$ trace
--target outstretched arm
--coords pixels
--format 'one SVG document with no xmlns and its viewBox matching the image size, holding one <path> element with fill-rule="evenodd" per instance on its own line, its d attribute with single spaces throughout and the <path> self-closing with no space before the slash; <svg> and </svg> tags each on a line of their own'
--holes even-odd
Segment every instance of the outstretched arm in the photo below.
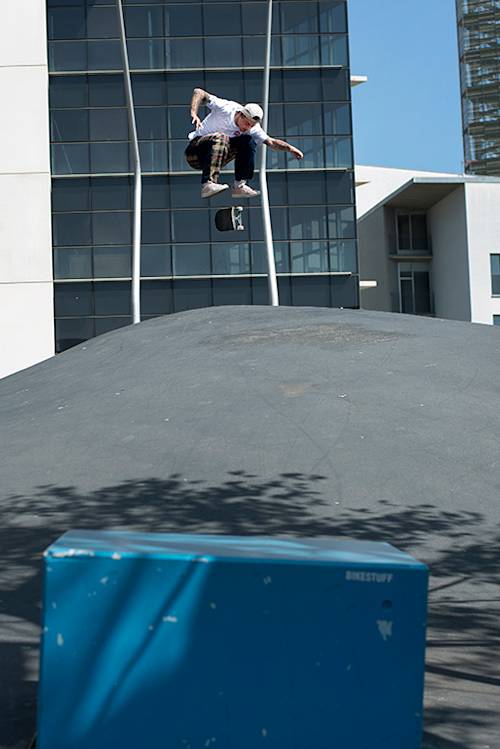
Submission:
<svg viewBox="0 0 500 749">
<path fill-rule="evenodd" d="M 201 121 L 198 115 L 198 110 L 200 105 L 208 103 L 210 97 L 209 93 L 200 88 L 194 88 L 191 103 L 191 114 L 192 122 L 197 128 L 201 125 Z"/>
<path fill-rule="evenodd" d="M 264 141 L 267 146 L 274 150 L 282 151 L 286 151 L 292 154 L 295 158 L 299 160 L 303 158 L 303 154 L 300 150 L 289 144 L 285 141 L 274 138 L 269 138 L 265 141 Z"/>
</svg>

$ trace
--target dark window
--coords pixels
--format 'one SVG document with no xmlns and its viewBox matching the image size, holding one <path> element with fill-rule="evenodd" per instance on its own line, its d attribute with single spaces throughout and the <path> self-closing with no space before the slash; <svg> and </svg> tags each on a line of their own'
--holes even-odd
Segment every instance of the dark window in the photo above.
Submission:
<svg viewBox="0 0 500 749">
<path fill-rule="evenodd" d="M 321 101 L 321 79 L 319 71 L 303 70 L 288 70 L 284 72 L 284 98 L 286 102 L 300 102 Z"/>
<path fill-rule="evenodd" d="M 413 271 L 414 281 L 415 305 L 415 313 L 418 315 L 428 315 L 431 311 L 430 288 L 429 273 L 426 271 Z"/>
<path fill-rule="evenodd" d="M 91 171 L 96 174 L 115 173 L 124 173 L 129 171 L 129 146 L 128 142 L 107 142 L 103 143 L 91 143 Z"/>
<path fill-rule="evenodd" d="M 88 141 L 89 135 L 88 110 L 53 110 L 51 113 L 51 140 L 54 142 Z"/>
<path fill-rule="evenodd" d="M 175 242 L 201 242 L 206 241 L 209 236 L 209 215 L 207 209 L 203 210 L 193 210 L 186 211 L 180 210 L 173 212 L 173 222 L 172 237 Z"/>
<path fill-rule="evenodd" d="M 212 251 L 213 265 L 212 272 L 216 275 L 250 274 L 250 262 L 249 245 L 246 243 L 225 243 L 221 242 L 212 244 Z"/>
<path fill-rule="evenodd" d="M 89 179 L 73 179 L 69 182 L 63 179 L 54 179 L 52 182 L 52 203 L 53 211 L 87 211 L 90 207 Z"/>
<path fill-rule="evenodd" d="M 320 65 L 320 38 L 316 35 L 292 35 L 282 37 L 282 52 L 283 64 L 292 66 L 311 65 Z"/>
<path fill-rule="evenodd" d="M 56 283 L 54 286 L 55 317 L 76 317 L 93 314 L 93 304 L 92 283 Z"/>
<path fill-rule="evenodd" d="M 73 247 L 57 248 L 54 248 L 54 275 L 55 279 L 77 279 L 92 278 L 92 252 L 90 247 Z"/>
<path fill-rule="evenodd" d="M 323 92 L 323 101 L 349 101 L 350 95 L 349 91 L 350 87 L 350 83 L 347 71 L 345 70 L 328 70 L 323 69 L 321 73 Z"/>
<path fill-rule="evenodd" d="M 174 176 L 170 177 L 172 190 L 171 199 L 173 208 L 200 208 L 200 176 L 192 174 L 194 176 Z"/>
<path fill-rule="evenodd" d="M 327 215 L 325 206 L 319 206 L 301 207 L 297 206 L 290 210 L 290 239 L 321 239 L 327 237 Z"/>
<path fill-rule="evenodd" d="M 94 278 L 127 278 L 131 276 L 131 245 L 123 246 L 96 246 L 94 249 Z"/>
<path fill-rule="evenodd" d="M 330 307 L 330 280 L 328 276 L 320 276 L 318 277 L 291 277 L 291 289 L 293 304 L 296 306 L 309 306 Z"/>
<path fill-rule="evenodd" d="M 92 318 L 74 318 L 70 319 L 55 319 L 56 353 L 60 353 L 91 338 L 95 335 L 94 322 Z"/>
<path fill-rule="evenodd" d="M 205 280 L 200 280 L 178 279 L 173 282 L 174 311 L 177 312 L 184 310 L 208 307 L 212 305 L 212 295 L 210 283 Z"/>
<path fill-rule="evenodd" d="M 493 315 L 493 325 L 496 325 L 500 326 L 500 315 Z"/>
<path fill-rule="evenodd" d="M 164 35 L 163 22 L 163 8 L 159 6 L 153 6 L 149 7 L 126 7 L 124 12 L 127 38 L 135 38 L 161 37 Z"/>
<path fill-rule="evenodd" d="M 169 136 L 172 138 L 186 138 L 187 135 L 193 128 L 189 114 L 189 110 L 187 106 L 173 106 L 168 108 L 169 128 Z M 202 109 L 199 116 L 203 117 L 204 113 Z"/>
<path fill-rule="evenodd" d="M 119 29 L 117 10 L 116 6 L 106 7 L 102 7 L 88 4 L 87 11 L 87 34 L 89 39 L 118 38 L 120 34 Z"/>
<path fill-rule="evenodd" d="M 242 63 L 241 39 L 237 37 L 209 37 L 204 39 L 205 59 L 205 63 L 207 67 L 240 67 Z"/>
<path fill-rule="evenodd" d="M 118 40 L 99 40 L 88 42 L 88 70 L 122 70 L 122 60 L 121 45 Z"/>
<path fill-rule="evenodd" d="M 166 141 L 143 141 L 139 143 L 141 163 L 141 167 L 144 172 L 166 172 L 168 168 L 168 153 Z"/>
<path fill-rule="evenodd" d="M 236 101 L 242 103 L 245 99 L 244 85 L 243 78 L 240 72 L 226 71 L 207 71 L 205 86 L 207 91 L 223 98 Z"/>
<path fill-rule="evenodd" d="M 161 105 L 165 106 L 167 101 L 167 90 L 165 76 L 163 73 L 152 73 L 142 74 L 136 73 L 132 75 L 132 83 L 134 102 L 136 107 L 142 106 Z M 169 79 L 169 94 L 171 84 Z M 188 106 L 185 100 L 183 103 Z"/>
<path fill-rule="evenodd" d="M 412 245 L 413 250 L 427 250 L 428 248 L 427 229 L 426 214 L 413 214 L 411 217 Z"/>
<path fill-rule="evenodd" d="M 204 19 L 204 34 L 212 36 L 217 36 L 221 34 L 236 35 L 241 35 L 241 24 L 240 3 L 222 4 L 215 3 L 209 5 L 205 4 L 203 7 Z M 224 66 L 223 59 L 220 66 Z"/>
<path fill-rule="evenodd" d="M 245 66 L 262 66 L 265 58 L 265 37 L 261 36 L 249 36 L 243 38 L 243 57 Z M 276 37 L 272 39 L 271 48 L 271 65 L 281 65 L 281 51 L 280 38 Z M 262 81 L 262 72 L 260 75 Z"/>
<path fill-rule="evenodd" d="M 319 13 L 320 31 L 323 33 L 344 33 L 347 31 L 346 4 L 345 0 L 331 0 L 328 2 L 319 2 Z"/>
<path fill-rule="evenodd" d="M 174 276 L 209 275 L 211 271 L 210 252 L 210 244 L 184 244 L 182 245 L 174 245 L 172 249 L 173 273 Z"/>
<path fill-rule="evenodd" d="M 314 173 L 306 172 L 302 174 L 292 173 L 287 174 L 289 203 L 294 206 L 301 206 L 307 204 L 317 204 L 324 205 L 326 201 L 325 188 L 325 176 L 321 173 Z M 296 211 L 293 207 L 292 211 Z"/>
<path fill-rule="evenodd" d="M 252 305 L 252 286 L 250 278 L 240 278 L 224 279 L 221 278 L 213 280 L 212 284 L 213 292 L 213 305 Z"/>
<path fill-rule="evenodd" d="M 97 74 L 88 76 L 89 96 L 89 105 L 92 107 L 126 106 L 123 78 L 123 75 L 101 75 Z"/>
<path fill-rule="evenodd" d="M 349 308 L 354 308 L 358 306 L 358 279 L 355 275 L 348 277 L 330 277 L 330 282 L 331 306 Z"/>
<path fill-rule="evenodd" d="M 142 209 L 168 208 L 170 204 L 169 178 L 164 176 L 154 176 L 143 179 L 142 205 Z"/>
<path fill-rule="evenodd" d="M 52 172 L 57 175 L 70 174 L 88 174 L 90 170 L 89 157 L 89 146 L 86 144 L 55 144 L 51 147 L 52 163 Z"/>
<path fill-rule="evenodd" d="M 398 241 L 398 248 L 401 250 L 407 250 L 411 249 L 410 228 L 410 220 L 408 215 L 398 214 L 397 219 Z"/>
<path fill-rule="evenodd" d="M 352 149 L 352 139 L 349 137 L 336 136 L 325 139 L 325 153 L 326 167 L 349 168 L 353 166 Z"/>
<path fill-rule="evenodd" d="M 105 109 L 104 108 L 90 110 L 90 141 L 111 141 L 128 140 L 129 135 L 128 130 L 128 118 L 126 109 L 117 109 L 119 108 Z"/>
<path fill-rule="evenodd" d="M 93 243 L 97 245 L 100 244 L 131 244 L 132 240 L 131 217 L 131 212 L 112 212 L 100 211 L 93 214 L 92 222 L 93 228 Z"/>
<path fill-rule="evenodd" d="M 346 66 L 348 61 L 347 40 L 347 36 L 338 35 L 334 36 L 320 36 L 321 46 L 321 63 L 326 66 L 333 65 L 339 65 Z"/>
<path fill-rule="evenodd" d="M 173 302 L 172 286 L 171 281 L 141 281 L 141 313 L 145 315 L 159 315 L 172 313 L 174 311 Z"/>
<path fill-rule="evenodd" d="M 95 310 L 95 315 L 131 315 L 131 286 L 130 282 L 116 281 L 114 282 L 98 282 L 94 284 Z"/>
<path fill-rule="evenodd" d="M 87 76 L 53 76 L 49 80 L 50 108 L 73 108 L 86 107 L 88 103 Z"/>
<path fill-rule="evenodd" d="M 183 6 L 175 5 L 165 5 L 165 36 L 179 37 L 190 36 L 203 36 L 201 12 L 201 5 L 187 5 Z"/>
<path fill-rule="evenodd" d="M 61 7 L 59 8 L 49 8 L 48 13 L 48 38 L 51 40 L 64 40 L 81 39 L 85 38 L 86 33 L 85 18 L 85 7 Z"/>
<path fill-rule="evenodd" d="M 329 245 L 330 249 L 330 270 L 333 272 L 348 272 L 357 273 L 356 240 L 352 239 L 350 240 L 338 240 L 330 241 Z"/>
<path fill-rule="evenodd" d="M 128 46 L 130 66 L 131 70 L 158 69 L 165 67 L 165 43 L 163 39 L 132 39 L 128 41 Z"/>
<path fill-rule="evenodd" d="M 67 71 L 78 71 L 87 69 L 87 42 L 54 42 L 49 43 L 49 70 L 54 72 Z"/>
<path fill-rule="evenodd" d="M 343 204 L 354 203 L 354 194 L 353 174 L 350 172 L 326 172 L 327 200 L 327 204 Z"/>
<path fill-rule="evenodd" d="M 142 239 L 143 243 L 162 244 L 170 241 L 170 213 L 163 211 L 142 211 Z"/>
<path fill-rule="evenodd" d="M 261 3 L 244 3 L 241 5 L 242 13 L 242 30 L 244 35 L 265 35 L 267 30 L 267 4 L 263 2 Z M 280 21 L 278 7 L 277 5 L 273 8 L 272 29 L 272 34 L 277 34 L 280 30 Z"/>
<path fill-rule="evenodd" d="M 324 106 L 324 133 L 329 135 L 332 134 L 351 134 L 351 125 L 350 108 L 347 103 L 326 103 Z"/>
<path fill-rule="evenodd" d="M 490 254 L 491 264 L 492 291 L 492 295 L 500 295 L 500 254 Z"/>
<path fill-rule="evenodd" d="M 182 105 L 188 109 L 191 98 L 195 87 L 199 87 L 204 88 L 203 72 L 197 72 L 195 77 L 192 72 L 168 72 L 166 78 L 166 87 L 168 91 L 168 99 L 170 104 L 175 104 Z M 136 102 L 139 103 L 155 103 L 153 102 Z"/>
<path fill-rule="evenodd" d="M 86 213 L 58 213 L 53 215 L 53 242 L 54 246 L 79 246 L 92 244 L 90 214 Z"/>
<path fill-rule="evenodd" d="M 308 34 L 316 32 L 318 29 L 317 4 L 309 2 L 281 2 L 281 31 L 285 34 Z"/>
<path fill-rule="evenodd" d="M 90 184 L 91 192 L 92 210 L 129 210 L 131 207 L 131 181 L 129 177 L 121 178 L 113 178 L 104 177 L 100 178 L 92 179 Z"/>
<path fill-rule="evenodd" d="M 95 336 L 100 335 L 111 331 L 128 325 L 132 322 L 130 317 L 107 317 L 103 318 L 95 318 Z"/>
<path fill-rule="evenodd" d="M 329 207 L 329 212 L 328 216 L 329 222 L 329 236 L 334 239 L 351 238 L 355 238 L 355 228 L 354 211 L 353 207 L 341 207 L 337 208 L 333 207 Z"/>
<path fill-rule="evenodd" d="M 162 140 L 167 138 L 166 113 L 166 109 L 158 107 L 136 107 L 135 113 L 137 126 L 138 136 L 139 140 Z"/>
<path fill-rule="evenodd" d="M 285 111 L 286 125 L 286 137 L 290 137 L 317 135 L 321 135 L 323 130 L 322 125 L 322 108 L 320 103 L 296 104 L 291 103 L 286 105 Z"/>
<path fill-rule="evenodd" d="M 171 251 L 171 246 L 166 244 L 154 245 L 145 244 L 142 248 L 141 253 L 141 275 L 145 277 L 151 276 L 155 277 L 162 276 L 169 276 L 172 274 Z"/>
<path fill-rule="evenodd" d="M 290 242 L 291 270 L 294 273 L 324 273 L 329 271 L 329 250 L 327 242 Z"/>
</svg>

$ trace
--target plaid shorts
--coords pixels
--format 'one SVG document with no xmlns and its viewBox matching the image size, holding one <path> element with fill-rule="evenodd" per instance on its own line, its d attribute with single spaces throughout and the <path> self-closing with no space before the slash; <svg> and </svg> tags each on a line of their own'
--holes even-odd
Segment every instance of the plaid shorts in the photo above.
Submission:
<svg viewBox="0 0 500 749">
<path fill-rule="evenodd" d="M 185 154 L 187 162 L 193 169 L 204 171 L 204 176 L 213 181 L 217 181 L 221 169 L 228 163 L 235 158 L 236 150 L 232 148 L 229 136 L 218 133 L 214 134 L 195 138 L 191 140 L 186 149 Z"/>
</svg>

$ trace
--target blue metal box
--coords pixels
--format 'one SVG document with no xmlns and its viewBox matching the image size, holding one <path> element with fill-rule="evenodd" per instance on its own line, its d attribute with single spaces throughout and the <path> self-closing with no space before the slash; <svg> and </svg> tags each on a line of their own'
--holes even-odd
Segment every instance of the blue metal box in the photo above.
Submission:
<svg viewBox="0 0 500 749">
<path fill-rule="evenodd" d="M 69 532 L 46 551 L 38 738 L 38 749 L 303 749 L 419 749 L 421 738 L 427 583 L 427 567 L 387 544 L 330 540 L 284 540 L 273 538 L 90 532 Z"/>
</svg>

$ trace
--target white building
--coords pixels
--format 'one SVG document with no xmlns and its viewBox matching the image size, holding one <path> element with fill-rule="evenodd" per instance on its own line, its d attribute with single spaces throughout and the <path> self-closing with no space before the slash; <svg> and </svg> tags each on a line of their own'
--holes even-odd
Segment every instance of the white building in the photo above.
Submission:
<svg viewBox="0 0 500 749">
<path fill-rule="evenodd" d="M 361 289 L 361 305 L 364 309 L 434 315 L 443 318 L 489 324 L 500 324 L 500 179 L 495 178 L 361 166 L 356 166 L 356 184 L 360 278 L 377 281 L 376 288 Z"/>
</svg>

